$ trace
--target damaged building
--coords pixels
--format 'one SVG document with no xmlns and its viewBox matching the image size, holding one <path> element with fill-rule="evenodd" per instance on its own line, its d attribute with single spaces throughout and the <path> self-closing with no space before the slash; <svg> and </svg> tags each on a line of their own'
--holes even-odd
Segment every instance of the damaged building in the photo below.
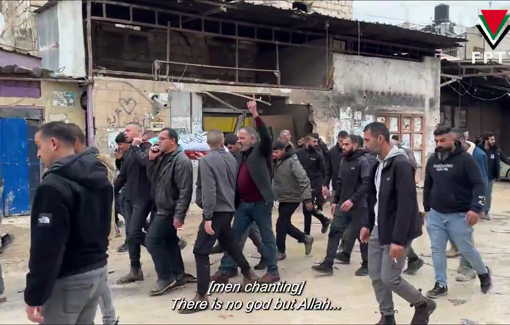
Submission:
<svg viewBox="0 0 510 325">
<path fill-rule="evenodd" d="M 440 62 L 435 49 L 459 47 L 464 40 L 388 25 L 352 20 L 352 1 L 302 1 L 196 0 L 174 1 L 134 0 L 38 1 L 35 12 L 38 52 L 43 67 L 52 71 L 59 71 L 76 82 L 76 102 L 83 107 L 83 114 L 75 120 L 64 114 L 61 118 L 85 127 L 88 141 L 106 153 L 115 147 L 114 138 L 127 122 L 134 121 L 156 131 L 168 125 L 182 134 L 201 132 L 216 128 L 224 132 L 234 132 L 239 126 L 252 124 L 245 101 L 256 98 L 261 114 L 269 126 L 274 138 L 284 129 L 290 130 L 294 141 L 310 132 L 316 132 L 331 146 L 340 130 L 361 134 L 363 127 L 373 121 L 382 121 L 410 147 L 414 149 L 418 162 L 423 166 L 426 154 L 434 148 L 432 132 L 439 122 Z M 42 120 L 48 121 L 48 114 L 43 114 Z"/>
</svg>

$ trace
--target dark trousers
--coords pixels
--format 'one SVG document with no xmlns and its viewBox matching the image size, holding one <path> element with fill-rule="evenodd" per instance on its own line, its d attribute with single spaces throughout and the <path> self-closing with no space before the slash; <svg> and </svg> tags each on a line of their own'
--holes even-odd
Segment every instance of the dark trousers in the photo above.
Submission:
<svg viewBox="0 0 510 325">
<path fill-rule="evenodd" d="M 359 211 L 351 209 L 350 211 L 346 212 L 341 211 L 341 204 L 337 204 L 334 214 L 329 233 L 328 238 L 327 250 L 327 254 L 325 262 L 333 266 L 334 261 L 339 245 L 341 239 L 343 235 L 346 230 L 353 222 L 356 217 L 358 217 Z"/>
<path fill-rule="evenodd" d="M 312 216 L 316 217 L 323 224 L 328 221 L 327 217 L 320 213 L 315 208 L 311 211 L 307 210 L 303 203 L 302 209 L 303 207 L 304 223 L 304 233 L 309 236 L 311 232 L 311 226 Z M 325 200 L 322 194 L 322 181 L 319 182 L 315 180 L 311 182 L 312 190 L 312 202 L 314 206 L 321 210 L 325 202 Z"/>
<path fill-rule="evenodd" d="M 151 211 L 152 204 L 149 200 L 148 202 L 137 202 L 132 205 L 132 210 L 129 222 L 127 236 L 129 256 L 132 267 L 140 267 L 140 262 L 141 246 L 144 245 L 145 247 L 145 234 L 143 231 L 147 217 Z"/>
<path fill-rule="evenodd" d="M 366 264 L 368 260 L 368 244 L 362 243 L 359 241 L 359 237 L 360 231 L 363 226 L 363 220 L 362 216 L 368 213 L 367 209 L 360 209 L 356 214 L 352 221 L 346 230 L 343 237 L 345 238 L 343 249 L 344 254 L 350 257 L 356 240 L 357 238 L 360 243 L 360 248 L 362 260 L 363 263 Z"/>
<path fill-rule="evenodd" d="M 262 201 L 251 203 L 247 203 L 242 201 L 236 211 L 232 230 L 234 234 L 236 243 L 242 252 L 241 242 L 240 239 L 253 222 L 255 222 L 259 228 L 263 244 L 264 244 L 264 250 L 262 255 L 266 261 L 267 269 L 270 274 L 278 274 L 278 267 L 276 263 L 276 242 L 272 226 L 271 216 L 273 204 Z M 219 270 L 223 274 L 232 274 L 236 272 L 237 265 L 230 255 L 224 253 Z"/>
<path fill-rule="evenodd" d="M 133 204 L 132 206 L 130 199 L 129 201 L 121 191 L 120 196 L 121 204 L 120 209 L 121 207 L 121 213 L 124 218 L 125 222 L 125 243 L 127 244 L 128 239 L 129 235 L 129 226 L 131 218 L 133 211 Z"/>
<path fill-rule="evenodd" d="M 218 240 L 221 246 L 229 255 L 241 269 L 242 274 L 249 274 L 250 270 L 250 266 L 248 262 L 239 247 L 235 242 L 235 237 L 232 231 L 231 222 L 234 215 L 232 212 L 213 212 L 212 227 L 214 231 L 214 235 L 207 234 L 204 227 L 204 221 L 200 224 L 197 237 L 193 251 L 195 258 L 197 273 L 197 293 L 202 296 L 206 294 L 209 286 L 210 278 L 210 266 L 209 255 L 214 244 Z"/>
<path fill-rule="evenodd" d="M 298 207 L 300 203 L 288 202 L 280 202 L 278 208 L 279 213 L 276 225 L 276 239 L 278 251 L 285 254 L 286 248 L 286 238 L 288 234 L 295 239 L 300 243 L 304 243 L 306 235 L 294 226 L 292 225 L 291 221 L 291 217 Z"/>
<path fill-rule="evenodd" d="M 184 264 L 182 258 L 181 251 L 178 244 L 179 240 L 176 229 L 173 224 L 173 218 L 170 216 L 165 216 L 157 215 L 152 217 L 153 221 L 148 231 L 146 241 L 147 248 L 153 260 L 158 278 L 160 280 L 166 281 L 180 279 L 184 273 Z"/>
</svg>

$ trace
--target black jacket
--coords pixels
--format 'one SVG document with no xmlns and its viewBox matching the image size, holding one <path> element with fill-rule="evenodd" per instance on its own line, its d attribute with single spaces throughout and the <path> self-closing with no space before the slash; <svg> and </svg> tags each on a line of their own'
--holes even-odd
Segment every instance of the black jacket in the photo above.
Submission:
<svg viewBox="0 0 510 325">
<path fill-rule="evenodd" d="M 331 148 L 328 152 L 326 160 L 329 162 L 326 165 L 325 175 L 323 185 L 329 188 L 330 182 L 332 183 L 332 187 L 335 192 L 337 188 L 337 182 L 334 180 L 337 180 L 340 166 L 340 163 L 342 159 L 342 148 L 337 144 Z"/>
<path fill-rule="evenodd" d="M 354 204 L 352 209 L 363 208 L 367 208 L 367 195 L 370 179 L 370 166 L 362 151 L 358 150 L 349 156 L 344 156 L 340 165 L 340 169 L 337 181 L 337 185 L 333 203 L 340 204 L 350 199 Z"/>
<path fill-rule="evenodd" d="M 362 148 L 363 155 L 367 160 L 369 164 L 370 168 L 371 171 L 373 168 L 378 162 L 375 156 L 368 151 L 369 150 L 363 149 Z"/>
<path fill-rule="evenodd" d="M 488 162 L 487 166 L 488 172 L 488 176 L 489 180 L 498 180 L 500 177 L 501 161 L 502 159 L 505 164 L 510 165 L 510 161 L 496 145 L 486 150 L 483 144 L 478 147 L 486 153 Z"/>
<path fill-rule="evenodd" d="M 296 154 L 301 164 L 305 170 L 312 186 L 312 188 L 318 183 L 322 185 L 326 170 L 325 160 L 322 153 L 315 149 L 308 149 L 304 146 L 302 149 L 298 150 Z"/>
<path fill-rule="evenodd" d="M 239 175 L 239 170 L 242 160 L 244 159 L 249 172 L 261 195 L 267 203 L 273 203 L 275 200 L 275 195 L 273 191 L 272 184 L 272 142 L 269 130 L 260 116 L 255 118 L 256 128 L 260 138 L 255 144 L 252 149 L 247 152 L 243 152 L 243 151 L 236 155 L 237 163 L 237 170 L 236 183 Z M 236 207 L 238 207 L 240 202 L 240 196 L 236 185 Z"/>
<path fill-rule="evenodd" d="M 371 176 L 368 198 L 369 209 L 368 210 L 368 222 L 364 225 L 372 231 L 375 225 L 375 206 L 378 202 L 378 236 L 380 245 L 389 245 L 393 243 L 404 246 L 422 234 L 423 219 L 420 215 L 417 200 L 417 194 L 414 176 L 415 170 L 403 150 L 393 147 L 395 151 L 384 160 L 380 175 L 379 194 L 377 191 L 375 183 L 377 174 L 377 170 L 381 162 L 377 162 L 373 168 Z"/>
<path fill-rule="evenodd" d="M 148 158 L 148 151 L 151 145 L 148 143 L 144 143 L 139 146 L 130 146 L 128 150 L 124 155 L 122 166 L 119 174 L 114 183 L 115 193 L 117 194 L 124 185 L 126 198 L 134 204 L 147 202 L 151 200 L 150 193 L 150 183 L 146 173 Z"/>
<path fill-rule="evenodd" d="M 33 202 L 31 216 L 31 242 L 29 266 L 26 289 L 24 293 L 26 305 L 33 306 L 42 306 L 51 296 L 56 279 L 87 272 L 105 266 L 107 262 L 108 237 L 110 232 L 112 214 L 113 190 L 112 186 L 108 179 L 108 172 L 106 166 L 96 158 L 96 153 L 92 150 L 87 150 L 80 154 L 68 156 L 58 161 L 44 174 L 42 182 L 38 187 Z"/>
<path fill-rule="evenodd" d="M 150 193 L 155 205 L 157 209 L 157 214 L 172 217 L 183 222 L 190 205 L 193 191 L 193 170 L 192 163 L 180 147 L 168 155 L 167 160 L 163 155 L 155 160 L 147 162 L 147 177 L 150 181 L 151 185 Z"/>
<path fill-rule="evenodd" d="M 465 150 L 459 142 L 456 142 L 457 147 L 446 160 L 439 160 L 436 153 L 428 159 L 425 172 L 424 191 L 424 208 L 426 213 L 432 209 L 445 214 L 473 211 L 479 213 L 484 210 L 486 186 L 476 162 L 472 156 Z"/>
</svg>

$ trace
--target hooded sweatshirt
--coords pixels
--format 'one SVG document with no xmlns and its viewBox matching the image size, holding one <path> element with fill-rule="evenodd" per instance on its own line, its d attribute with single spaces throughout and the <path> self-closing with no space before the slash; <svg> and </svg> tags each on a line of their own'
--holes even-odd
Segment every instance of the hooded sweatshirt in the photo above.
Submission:
<svg viewBox="0 0 510 325">
<path fill-rule="evenodd" d="M 456 142 L 456 147 L 445 160 L 439 160 L 437 152 L 428 160 L 425 172 L 424 193 L 424 206 L 426 213 L 432 209 L 444 214 L 466 212 L 471 211 L 479 213 L 483 210 L 485 203 L 485 191 L 486 187 L 476 163 L 472 156 L 463 148 L 460 142 Z"/>
<path fill-rule="evenodd" d="M 24 293 L 26 305 L 33 306 L 42 306 L 51 295 L 56 279 L 87 272 L 99 268 L 104 267 L 107 263 L 108 236 L 110 232 L 113 189 L 108 177 L 107 169 L 92 150 L 87 150 L 80 154 L 67 156 L 56 162 L 44 175 L 41 183 L 36 190 L 31 213 L 31 242 L 29 266 L 26 289 Z"/>
<path fill-rule="evenodd" d="M 488 169 L 487 165 L 488 163 L 487 156 L 483 150 L 477 147 L 474 143 L 467 141 L 464 142 L 469 146 L 467 150 L 468 153 L 473 156 L 477 164 L 485 184 L 488 184 Z"/>
</svg>

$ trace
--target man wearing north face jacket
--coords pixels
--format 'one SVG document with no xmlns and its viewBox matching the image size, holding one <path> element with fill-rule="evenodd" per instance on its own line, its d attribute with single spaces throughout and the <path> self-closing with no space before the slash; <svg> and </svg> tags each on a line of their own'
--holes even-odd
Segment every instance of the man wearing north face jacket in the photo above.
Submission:
<svg viewBox="0 0 510 325">
<path fill-rule="evenodd" d="M 286 236 L 289 235 L 301 243 L 305 244 L 305 255 L 310 255 L 313 242 L 313 237 L 307 235 L 291 224 L 291 217 L 302 201 L 309 212 L 313 209 L 311 189 L 309 180 L 295 153 L 294 149 L 290 148 L 283 142 L 278 141 L 273 144 L 273 158 L 274 162 L 273 177 L 273 186 L 275 194 L 279 203 L 278 210 L 279 214 L 276 225 L 277 255 L 277 260 L 282 260 L 286 258 L 286 245 L 285 247 Z"/>
</svg>

